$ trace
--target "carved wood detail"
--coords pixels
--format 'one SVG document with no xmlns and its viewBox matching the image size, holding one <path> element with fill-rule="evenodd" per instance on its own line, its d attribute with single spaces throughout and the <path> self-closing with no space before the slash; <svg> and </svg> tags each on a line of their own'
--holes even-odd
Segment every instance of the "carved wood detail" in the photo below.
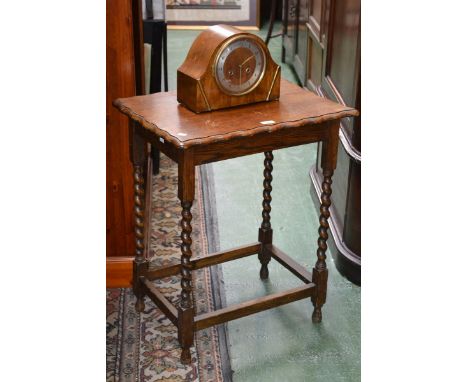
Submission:
<svg viewBox="0 0 468 382">
<path fill-rule="evenodd" d="M 343 105 L 339 106 L 335 103 L 315 95 L 292 84 L 282 78 L 281 83 L 282 96 L 280 100 L 267 103 L 260 103 L 243 106 L 243 111 L 251 116 L 250 120 L 246 120 L 243 114 L 241 122 L 238 109 L 227 109 L 215 111 L 208 114 L 196 114 L 176 103 L 176 92 L 157 93 L 138 97 L 117 99 L 112 104 L 123 113 L 152 133 L 178 148 L 183 149 L 198 145 L 204 145 L 232 140 L 236 138 L 251 137 L 263 133 L 271 133 L 285 129 L 293 129 L 297 127 L 316 124 L 352 116 L 360 114 L 354 109 Z M 312 117 L 310 112 L 305 111 L 311 104 L 317 109 Z M 263 116 L 273 121 L 271 124 L 261 124 Z M 292 110 L 290 106 L 293 102 L 298 105 Z M 240 130 L 236 127 L 240 125 L 246 126 Z M 179 135 L 182 130 L 184 135 Z"/>
<path fill-rule="evenodd" d="M 312 300 L 314 307 L 312 318 L 313 322 L 318 323 L 322 321 L 322 315 L 321 308 L 326 300 L 326 293 L 328 272 L 326 262 L 326 256 L 328 233 L 329 226 L 328 219 L 330 216 L 329 208 L 331 204 L 331 200 L 330 197 L 332 192 L 331 188 L 333 171 L 328 169 L 323 169 L 324 179 L 322 185 L 322 189 L 320 213 L 319 222 L 320 220 L 317 256 L 317 261 L 313 270 L 313 275 L 312 280 L 317 286 L 315 294 Z"/>
<path fill-rule="evenodd" d="M 142 312 L 144 309 L 144 295 L 141 288 L 140 277 L 145 269 L 147 268 L 147 262 L 144 256 L 145 242 L 144 243 L 145 235 L 145 218 L 144 213 L 145 209 L 144 207 L 145 193 L 143 171 L 143 166 L 134 163 L 134 223 L 136 255 L 134 261 L 134 276 L 133 289 L 137 299 L 135 307 L 138 312 Z"/>
<path fill-rule="evenodd" d="M 192 216 L 191 211 L 192 202 L 182 202 L 182 216 L 181 225 L 182 229 L 181 238 L 182 242 L 181 247 L 182 256 L 181 257 L 181 273 L 182 277 L 181 284 L 182 289 L 181 296 L 181 308 L 190 308 L 192 305 L 191 291 L 192 293 L 192 280 L 190 259 L 192 255 L 191 246 L 192 242 L 191 235 L 192 229 L 191 224 Z"/>
<path fill-rule="evenodd" d="M 144 228 L 144 204 L 145 194 L 144 185 L 145 183 L 143 173 L 143 167 L 139 165 L 134 165 L 134 205 L 135 227 L 136 260 L 140 262 L 144 261 L 144 239 L 145 235 Z"/>
<path fill-rule="evenodd" d="M 192 216 L 191 211 L 192 201 L 182 201 L 181 239 L 181 250 L 182 254 L 181 259 L 181 288 L 182 286 L 180 306 L 178 310 L 179 324 L 179 341 L 182 347 L 181 362 L 185 364 L 191 364 L 190 348 L 193 343 L 193 322 L 194 312 L 192 298 L 192 274 L 191 272 L 192 266 L 190 261 L 192 254 L 191 246 L 192 242 L 191 236 L 192 228 L 191 224 Z"/>
<path fill-rule="evenodd" d="M 267 151 L 263 154 L 265 155 L 264 164 L 263 198 L 262 207 L 263 205 L 262 218 L 263 218 L 259 232 L 259 240 L 262 244 L 261 252 L 259 254 L 259 259 L 261 264 L 260 275 L 260 279 L 267 279 L 269 275 L 268 264 L 272 258 L 270 252 L 265 249 L 265 245 L 272 243 L 272 236 L 273 232 L 271 228 L 270 217 L 272 199 L 271 194 L 272 188 L 271 183 L 273 179 L 272 175 L 273 167 L 272 162 L 274 158 L 272 151 Z"/>
</svg>

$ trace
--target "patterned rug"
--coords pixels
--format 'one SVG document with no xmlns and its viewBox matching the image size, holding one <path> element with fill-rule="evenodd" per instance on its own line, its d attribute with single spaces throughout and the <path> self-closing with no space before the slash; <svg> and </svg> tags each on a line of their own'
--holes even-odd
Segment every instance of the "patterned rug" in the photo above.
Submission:
<svg viewBox="0 0 468 382">
<path fill-rule="evenodd" d="M 229 381 L 232 374 L 230 369 L 225 324 L 195 332 L 195 345 L 192 349 L 193 364 L 185 366 L 179 360 L 181 350 L 177 338 L 177 329 L 149 299 L 145 297 L 145 311 L 140 315 L 134 309 L 135 299 L 130 288 L 107 289 L 107 325 L 106 352 L 107 382 L 195 381 Z M 151 252 L 150 268 L 180 262 L 180 229 L 179 225 L 181 210 L 180 203 L 177 197 L 177 165 L 161 153 L 160 173 L 153 178 Z M 193 271 L 194 298 L 198 315 L 219 308 L 219 289 L 213 280 L 221 280 L 217 266 Z M 213 251 L 208 245 L 208 241 L 205 223 L 207 217 L 203 205 L 203 192 L 200 179 L 202 174 L 197 170 L 196 183 L 196 195 L 192 210 L 192 240 L 192 254 L 206 254 Z M 174 276 L 154 281 L 164 295 L 177 306 L 180 292 L 180 277 Z"/>
</svg>

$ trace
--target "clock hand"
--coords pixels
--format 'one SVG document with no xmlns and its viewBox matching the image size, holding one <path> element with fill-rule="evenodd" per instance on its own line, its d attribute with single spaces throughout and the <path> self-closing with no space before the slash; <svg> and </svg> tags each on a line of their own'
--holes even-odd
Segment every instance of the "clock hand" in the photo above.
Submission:
<svg viewBox="0 0 468 382">
<path fill-rule="evenodd" d="M 249 56 L 245 61 L 244 59 L 243 63 L 239 66 L 242 66 L 248 61 L 254 57 L 254 55 Z"/>
<path fill-rule="evenodd" d="M 239 85 L 241 85 L 242 66 L 246 63 L 255 56 L 253 55 L 250 56 L 242 62 L 239 66 Z"/>
</svg>

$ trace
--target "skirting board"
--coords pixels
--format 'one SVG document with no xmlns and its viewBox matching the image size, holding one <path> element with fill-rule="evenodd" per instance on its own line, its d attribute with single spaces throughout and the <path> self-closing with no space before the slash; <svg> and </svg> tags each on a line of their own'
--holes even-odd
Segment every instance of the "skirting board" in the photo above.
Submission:
<svg viewBox="0 0 468 382">
<path fill-rule="evenodd" d="M 133 257 L 106 257 L 106 288 L 123 288 L 130 287 L 132 279 Z"/>
</svg>

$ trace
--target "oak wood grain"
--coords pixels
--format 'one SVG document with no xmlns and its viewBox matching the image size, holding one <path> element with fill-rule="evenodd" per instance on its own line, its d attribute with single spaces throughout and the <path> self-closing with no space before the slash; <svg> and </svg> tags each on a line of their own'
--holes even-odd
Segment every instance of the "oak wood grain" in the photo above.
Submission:
<svg viewBox="0 0 468 382">
<path fill-rule="evenodd" d="M 155 269 L 150 269 L 146 272 L 145 273 L 145 277 L 149 280 L 161 279 L 162 278 L 180 274 L 181 268 L 180 263 L 169 265 L 159 267 Z"/>
<path fill-rule="evenodd" d="M 133 257 L 112 257 L 106 256 L 106 288 L 126 288 L 131 287 L 132 281 Z"/>
<path fill-rule="evenodd" d="M 316 124 L 346 117 L 359 115 L 355 109 L 341 105 L 315 95 L 283 79 L 281 83 L 282 96 L 278 101 L 257 103 L 229 109 L 218 110 L 210 113 L 196 114 L 177 102 L 175 92 L 157 93 L 149 95 L 114 100 L 114 106 L 133 120 L 140 124 L 157 138 L 167 142 L 176 147 L 185 149 L 194 146 L 226 141 L 241 137 L 249 137 L 262 133 L 269 133 L 306 125 L 312 130 Z"/>
<path fill-rule="evenodd" d="M 285 291 L 262 297 L 214 311 L 196 316 L 194 324 L 195 330 L 199 330 L 218 324 L 243 317 L 265 310 L 276 307 L 296 301 L 312 295 L 315 284 L 311 283 Z"/>
<path fill-rule="evenodd" d="M 112 107 L 112 101 L 119 97 L 128 97 L 136 95 L 135 83 L 136 79 L 135 66 L 133 21 L 132 6 L 133 0 L 123 0 L 117 3 L 107 0 L 106 5 L 106 134 L 106 257 L 129 257 L 135 253 L 135 242 L 133 226 L 133 174 L 129 157 L 128 130 L 129 120 Z M 117 281 L 109 279 L 113 275 L 108 272 L 109 283 L 115 285 Z"/>
<path fill-rule="evenodd" d="M 238 259 L 258 253 L 260 249 L 260 243 L 253 243 L 253 244 L 236 247 L 231 249 L 210 254 L 203 256 L 195 256 L 191 258 L 190 263 L 193 269 L 198 269 Z M 179 263 L 148 270 L 145 274 L 145 278 L 149 280 L 153 280 L 178 274 L 180 274 L 181 268 L 180 262 Z"/>
<path fill-rule="evenodd" d="M 218 252 L 205 256 L 199 256 L 192 259 L 191 263 L 194 269 L 199 269 L 205 267 L 214 265 L 238 259 L 258 253 L 260 250 L 261 243 L 255 243 L 249 245 L 241 246 L 225 251 Z"/>
</svg>

